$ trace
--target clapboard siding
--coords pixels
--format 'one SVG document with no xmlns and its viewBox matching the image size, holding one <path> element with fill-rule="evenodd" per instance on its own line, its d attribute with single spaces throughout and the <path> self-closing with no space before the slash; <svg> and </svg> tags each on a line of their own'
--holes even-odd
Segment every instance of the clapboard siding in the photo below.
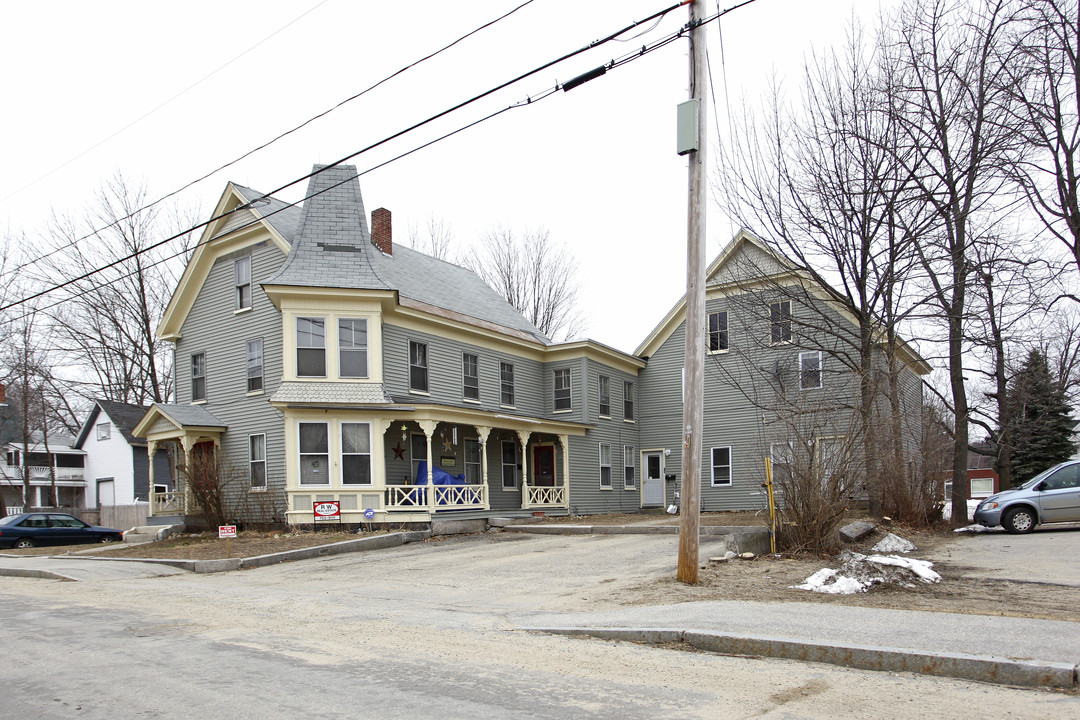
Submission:
<svg viewBox="0 0 1080 720">
<path fill-rule="evenodd" d="M 285 465 L 284 427 L 280 414 L 267 402 L 282 380 L 282 326 L 280 313 L 266 296 L 258 282 L 268 277 L 279 267 L 285 256 L 272 242 L 264 241 L 251 247 L 223 256 L 216 261 L 184 322 L 181 339 L 176 344 L 177 402 L 188 402 L 191 397 L 191 373 L 190 358 L 193 353 L 204 352 L 206 357 L 206 409 L 229 427 L 222 437 L 223 458 L 243 479 L 232 485 L 236 490 L 229 502 L 262 514 L 271 496 L 275 515 L 284 511 Z M 248 464 L 248 435 L 266 434 L 266 464 L 268 493 L 249 493 L 247 480 Z M 234 259 L 246 253 L 251 253 L 253 286 L 251 311 L 235 312 Z M 246 342 L 260 338 L 263 342 L 263 393 L 247 394 Z"/>
</svg>

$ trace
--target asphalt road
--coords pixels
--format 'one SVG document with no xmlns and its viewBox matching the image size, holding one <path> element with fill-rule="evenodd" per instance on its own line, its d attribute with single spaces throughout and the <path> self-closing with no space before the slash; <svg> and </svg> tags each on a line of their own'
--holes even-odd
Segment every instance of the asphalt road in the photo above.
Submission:
<svg viewBox="0 0 1080 720">
<path fill-rule="evenodd" d="M 1074 718 L 1080 716 L 1080 697 L 906 674 L 878 673 L 789 661 L 759 660 L 522 632 L 538 620 L 578 622 L 584 615 L 614 623 L 629 613 L 655 624 L 688 615 L 722 624 L 725 612 L 702 602 L 649 610 L 617 604 L 622 590 L 644 581 L 671 581 L 677 539 L 652 536 L 493 536 L 435 541 L 385 550 L 216 575 L 180 575 L 67 582 L 0 577 L 0 650 L 5 658 L 0 717 L 78 718 L 179 717 L 275 718 L 279 717 L 352 718 L 720 718 L 1013 717 Z M 768 608 L 734 603 L 749 617 L 783 617 L 787 627 L 819 623 L 851 629 L 852 614 L 820 620 L 798 603 Z M 896 622 L 896 636 L 912 624 L 898 615 L 882 615 L 879 623 Z"/>
</svg>

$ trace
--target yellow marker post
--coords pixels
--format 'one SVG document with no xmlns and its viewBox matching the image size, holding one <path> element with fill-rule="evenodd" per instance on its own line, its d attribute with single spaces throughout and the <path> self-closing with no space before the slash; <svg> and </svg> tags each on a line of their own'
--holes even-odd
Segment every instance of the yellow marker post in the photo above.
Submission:
<svg viewBox="0 0 1080 720">
<path fill-rule="evenodd" d="M 768 499 L 771 553 L 776 554 L 776 517 L 771 465 L 771 458 L 765 457 L 766 475 L 766 485 Z"/>
</svg>

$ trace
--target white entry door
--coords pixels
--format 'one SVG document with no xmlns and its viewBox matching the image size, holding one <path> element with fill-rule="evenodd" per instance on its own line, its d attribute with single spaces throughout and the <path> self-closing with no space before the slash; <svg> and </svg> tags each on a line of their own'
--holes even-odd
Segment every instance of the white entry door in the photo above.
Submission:
<svg viewBox="0 0 1080 720">
<path fill-rule="evenodd" d="M 113 478 L 103 479 L 97 481 L 97 491 L 98 507 L 115 505 L 115 488 Z"/>
<path fill-rule="evenodd" d="M 644 472 L 642 494 L 642 506 L 662 506 L 664 502 L 663 458 L 662 452 L 648 452 L 643 454 L 643 464 Z"/>
</svg>

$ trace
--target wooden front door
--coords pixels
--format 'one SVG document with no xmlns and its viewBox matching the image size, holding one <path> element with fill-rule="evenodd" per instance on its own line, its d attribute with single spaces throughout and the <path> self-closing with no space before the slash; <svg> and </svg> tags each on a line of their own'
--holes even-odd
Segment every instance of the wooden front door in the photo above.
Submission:
<svg viewBox="0 0 1080 720">
<path fill-rule="evenodd" d="M 533 485 L 540 487 L 551 487 L 555 486 L 555 450 L 554 446 L 548 445 L 534 446 L 533 453 Z"/>
</svg>

